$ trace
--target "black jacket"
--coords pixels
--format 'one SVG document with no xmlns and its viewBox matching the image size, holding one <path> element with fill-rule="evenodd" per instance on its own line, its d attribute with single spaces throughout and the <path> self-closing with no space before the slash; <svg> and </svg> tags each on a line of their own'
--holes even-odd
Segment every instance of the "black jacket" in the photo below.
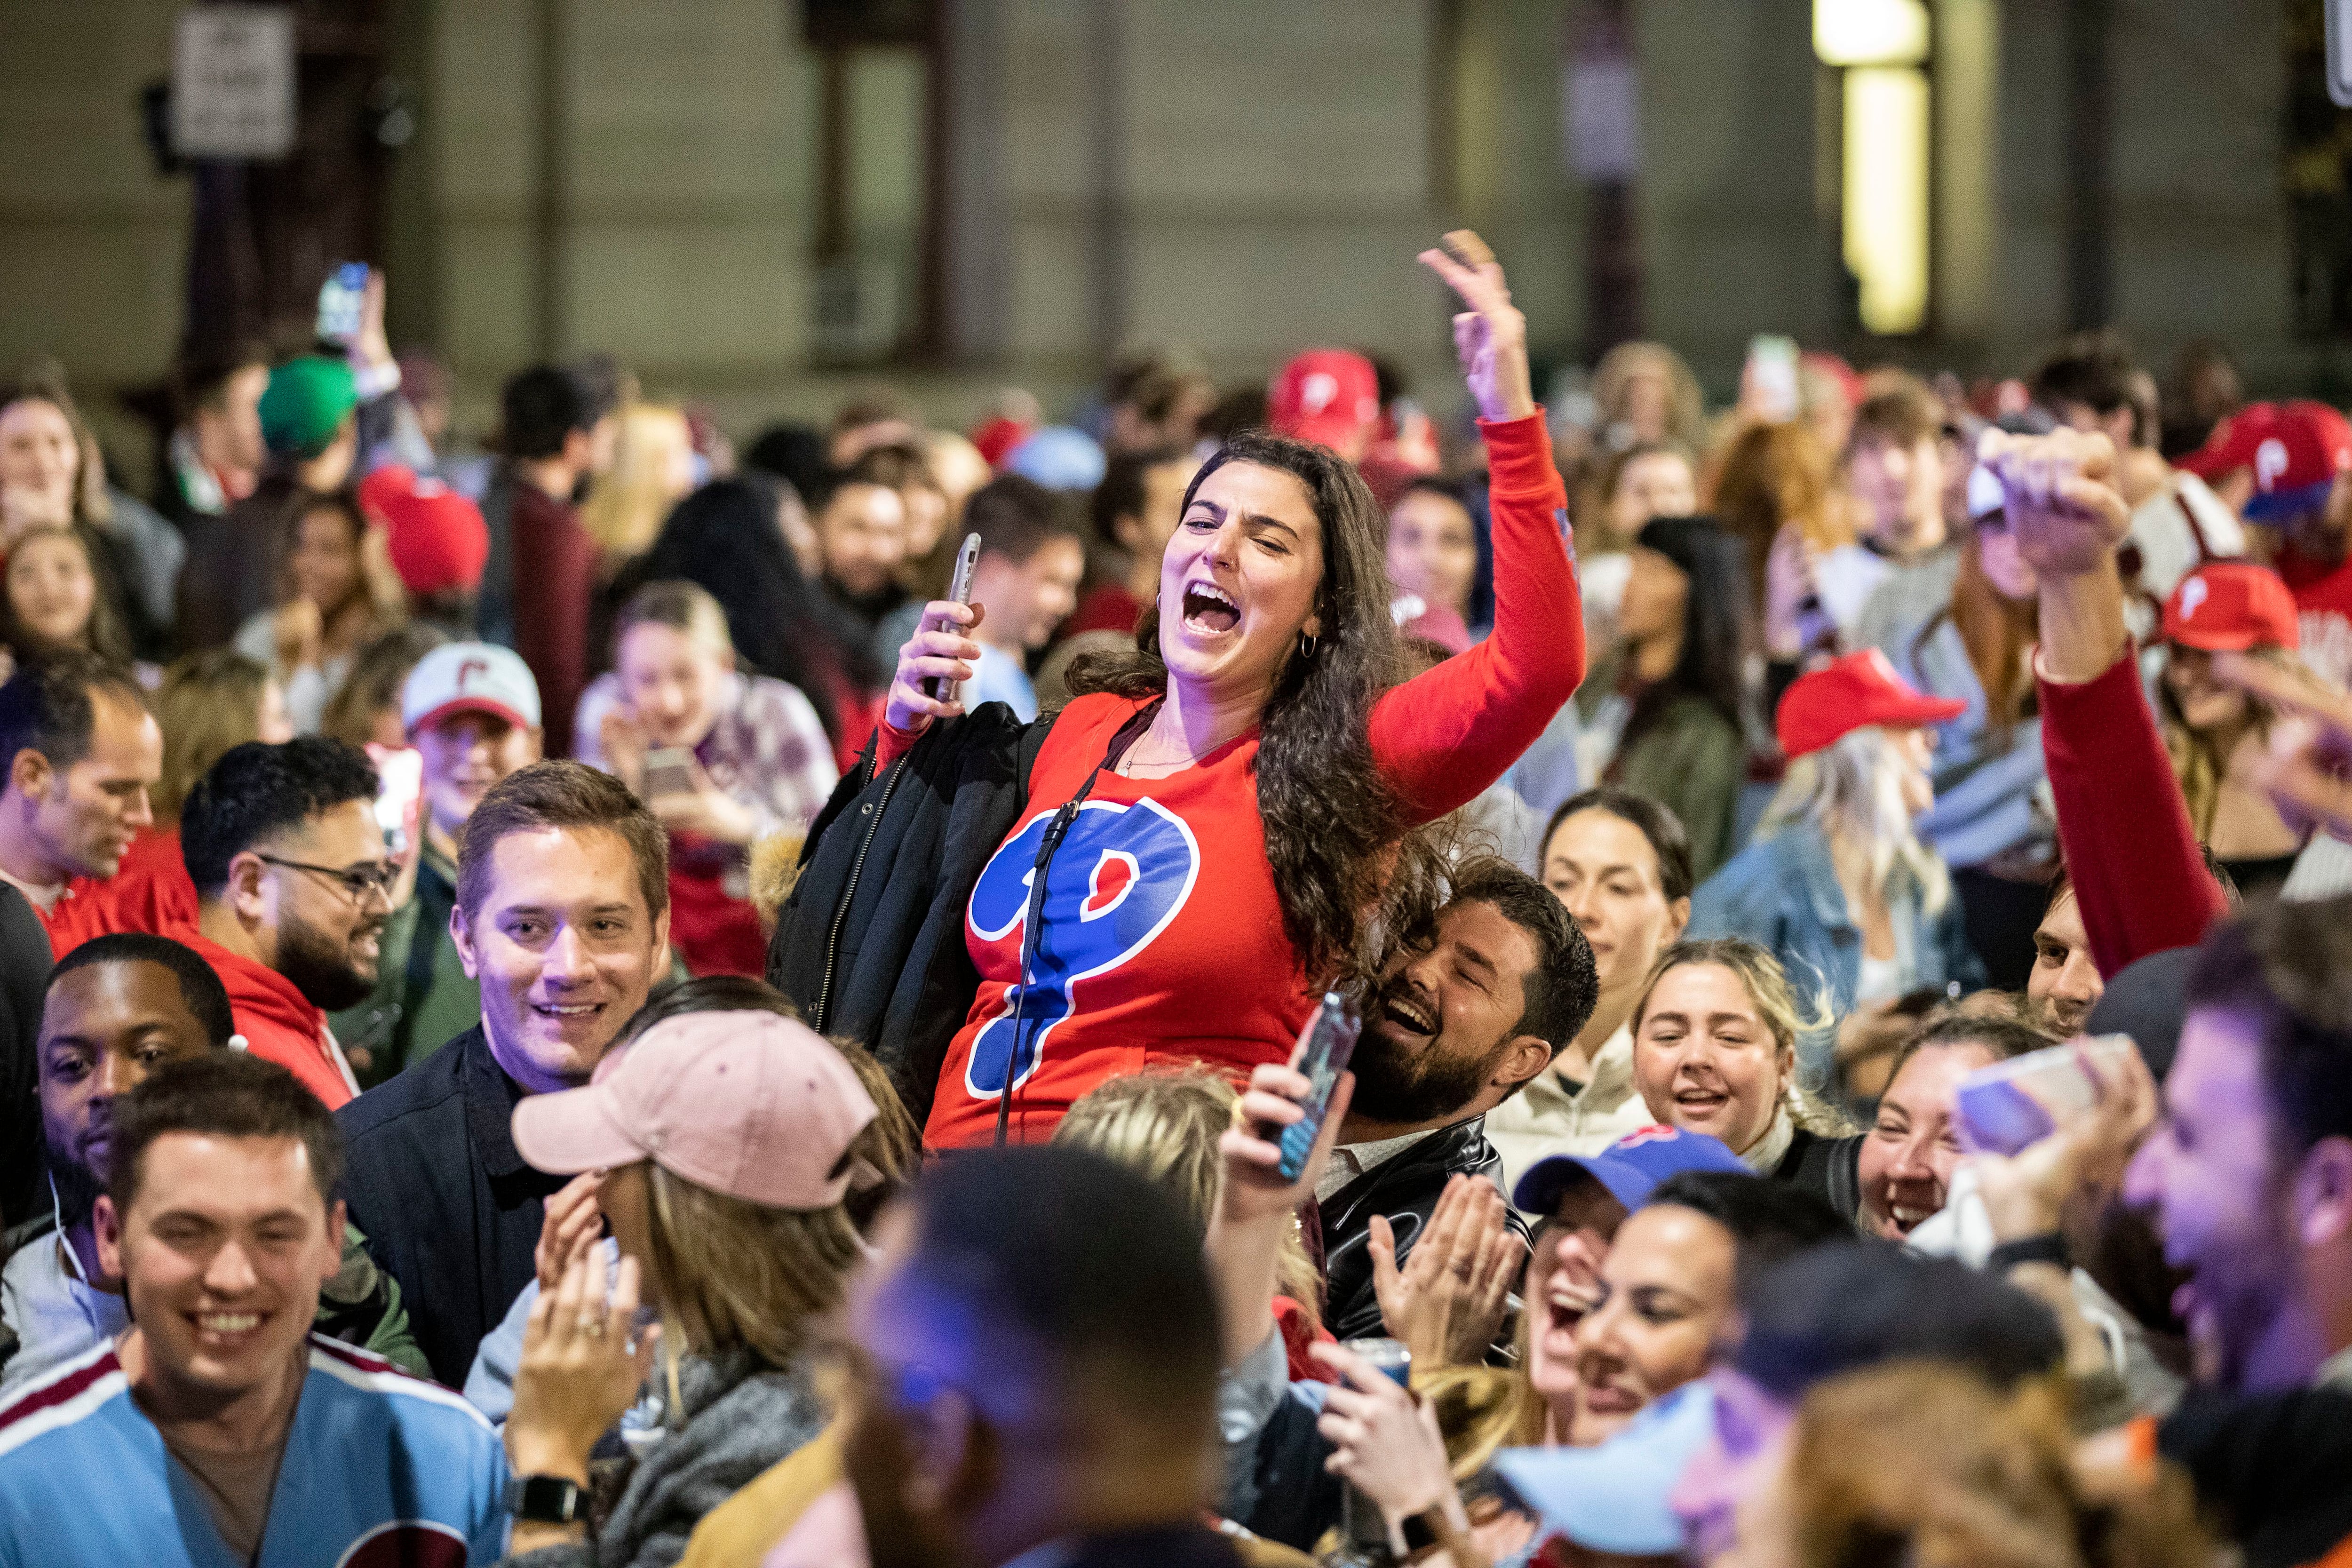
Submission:
<svg viewBox="0 0 2352 1568">
<path fill-rule="evenodd" d="M 1828 1138 L 1799 1129 L 1781 1162 L 1772 1173 L 1773 1179 L 1790 1183 L 1820 1196 L 1849 1222 L 1856 1220 L 1860 1205 L 1858 1157 L 1864 1135 Z"/>
<path fill-rule="evenodd" d="M 538 1172 L 524 1162 L 511 1139 L 510 1112 L 524 1092 L 498 1065 L 478 1024 L 409 1070 L 355 1099 L 336 1114 L 350 1142 L 344 1186 L 350 1221 L 363 1233 L 370 1255 L 400 1286 L 416 1341 L 438 1382 L 462 1388 L 481 1340 L 499 1323 L 535 1273 L 533 1254 L 542 1227 L 544 1203 L 568 1179 Z"/>
<path fill-rule="evenodd" d="M 0 1227 L 26 1222 L 47 1206 L 48 1195 L 44 1182 L 44 1140 L 37 1100 L 37 1047 L 48 973 L 54 961 L 46 928 L 27 900 L 14 888 L 0 882 Z"/>
<path fill-rule="evenodd" d="M 782 911 L 769 950 L 767 976 L 820 1032 L 862 1043 L 883 1062 L 919 1127 L 926 1121 L 949 1045 L 968 1015 L 980 983 L 962 934 L 966 906 L 980 872 L 1021 817 L 1033 765 L 1054 719 L 1023 724 L 1003 703 L 990 703 L 961 720 L 933 724 L 908 752 L 876 778 L 871 743 L 811 827 L 798 879 Z"/>
<path fill-rule="evenodd" d="M 2352 1391 L 2316 1386 L 2248 1396 L 2209 1388 L 2191 1389 L 2158 1428 L 2158 1451 L 2187 1470 L 2200 1500 L 2242 1552 L 2248 1568 L 2282 1568 L 2315 1562 L 2341 1543 L 2352 1542 Z"/>
<path fill-rule="evenodd" d="M 1505 1174 L 1500 1156 L 1483 1135 L 1483 1116 L 1475 1116 L 1433 1132 L 1347 1184 L 1318 1205 L 1327 1279 L 1325 1322 L 1339 1340 L 1384 1335 L 1369 1248 L 1370 1220 L 1375 1214 L 1387 1216 L 1394 1233 L 1398 1263 L 1403 1263 L 1418 1233 L 1429 1220 L 1450 1177 L 1456 1173 L 1485 1176 L 1501 1188 Z M 1528 1228 L 1515 1209 L 1507 1209 L 1507 1222 L 1524 1243 L 1529 1239 Z"/>
</svg>

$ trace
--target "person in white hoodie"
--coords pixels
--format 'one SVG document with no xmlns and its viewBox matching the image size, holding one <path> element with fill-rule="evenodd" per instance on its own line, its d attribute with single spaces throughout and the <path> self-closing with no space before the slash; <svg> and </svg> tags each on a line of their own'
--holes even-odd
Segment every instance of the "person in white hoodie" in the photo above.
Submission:
<svg viewBox="0 0 2352 1568">
<path fill-rule="evenodd" d="M 1583 1029 L 1518 1095 L 1488 1111 L 1486 1135 L 1504 1159 L 1508 1192 L 1536 1162 L 1549 1154 L 1592 1154 L 1654 1121 L 1634 1088 L 1630 1020 L 1658 955 L 1680 937 L 1689 918 L 1693 876 L 1688 837 L 1672 811 L 1652 799 L 1604 785 L 1571 796 L 1553 816 L 1543 837 L 1541 880 L 1570 911 L 1591 947 L 1599 976 L 1599 1001 Z"/>
</svg>

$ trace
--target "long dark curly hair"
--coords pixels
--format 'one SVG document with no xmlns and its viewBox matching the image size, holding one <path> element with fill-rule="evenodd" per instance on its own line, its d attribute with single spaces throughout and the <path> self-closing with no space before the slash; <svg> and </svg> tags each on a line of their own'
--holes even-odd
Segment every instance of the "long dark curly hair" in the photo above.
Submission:
<svg viewBox="0 0 2352 1568">
<path fill-rule="evenodd" d="M 1322 630 L 1311 655 L 1291 649 L 1262 715 L 1255 771 L 1259 808 L 1286 933 L 1304 971 L 1313 979 L 1360 977 L 1376 970 L 1382 934 L 1411 927 L 1412 917 L 1401 905 L 1428 900 L 1435 865 L 1416 837 L 1408 843 L 1402 805 L 1375 769 L 1367 731 L 1371 707 L 1402 675 L 1402 644 L 1391 616 L 1385 566 L 1386 516 L 1354 466 L 1326 448 L 1256 429 L 1235 434 L 1195 475 L 1183 499 L 1186 511 L 1207 477 L 1229 463 L 1249 463 L 1291 474 L 1304 485 L 1321 531 L 1324 569 L 1315 602 Z M 1169 677 L 1160 647 L 1160 614 L 1156 603 L 1140 619 L 1132 649 L 1082 658 L 1071 668 L 1072 694 L 1100 691 L 1138 699 L 1164 695 Z"/>
</svg>

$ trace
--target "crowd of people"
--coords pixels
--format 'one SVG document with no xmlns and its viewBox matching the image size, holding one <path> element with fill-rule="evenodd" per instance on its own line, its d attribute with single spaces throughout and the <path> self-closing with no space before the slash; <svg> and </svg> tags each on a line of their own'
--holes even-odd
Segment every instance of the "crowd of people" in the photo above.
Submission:
<svg viewBox="0 0 2352 1568">
<path fill-rule="evenodd" d="M 1235 390 L 1175 348 L 1133 353 L 1060 426 L 1016 392 L 961 435 L 881 389 L 742 446 L 604 361 L 517 374 L 487 454 L 450 430 L 446 376 L 385 338 L 380 276 L 349 339 L 189 363 L 150 497 L 125 490 L 53 365 L 0 396 L 0 1563 L 961 1568 L 1655 1560 L 1708 1568 L 2344 1568 L 2352 1538 L 2352 421 L 2317 402 L 2247 403 L 2202 354 L 2197 398 L 2168 397 L 2114 334 L 2071 337 L 2020 378 L 1969 384 L 1760 346 L 1725 410 L 1666 346 L 1629 342 L 1537 395 L 1525 322 L 1486 245 L 1458 232 L 1420 258 L 1448 291 L 1472 422 L 1448 428 L 1372 357 L 1320 347 Z"/>
</svg>

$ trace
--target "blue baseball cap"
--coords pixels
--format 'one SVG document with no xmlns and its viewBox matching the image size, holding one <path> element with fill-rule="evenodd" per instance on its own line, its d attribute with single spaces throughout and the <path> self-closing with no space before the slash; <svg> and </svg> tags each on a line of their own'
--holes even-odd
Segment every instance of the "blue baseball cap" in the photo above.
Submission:
<svg viewBox="0 0 2352 1568">
<path fill-rule="evenodd" d="M 1580 1175 L 1591 1175 L 1629 1210 L 1639 1207 L 1667 1177 L 1688 1171 L 1752 1173 L 1725 1144 L 1711 1136 L 1655 1124 L 1626 1135 L 1596 1155 L 1549 1155 L 1523 1173 L 1512 1195 L 1516 1207 L 1531 1214 L 1548 1213 Z"/>
<path fill-rule="evenodd" d="M 1560 1534 L 1591 1551 L 1622 1556 L 1657 1556 L 1682 1552 L 1686 1545 L 1685 1526 L 1670 1505 L 1671 1495 L 1691 1459 L 1710 1436 L 1715 1422 L 1713 1388 L 1703 1380 L 1685 1384 L 1653 1404 L 1613 1436 L 1595 1447 L 1506 1449 L 1494 1456 L 1493 1468 L 1542 1521 L 1545 1532 Z"/>
</svg>

